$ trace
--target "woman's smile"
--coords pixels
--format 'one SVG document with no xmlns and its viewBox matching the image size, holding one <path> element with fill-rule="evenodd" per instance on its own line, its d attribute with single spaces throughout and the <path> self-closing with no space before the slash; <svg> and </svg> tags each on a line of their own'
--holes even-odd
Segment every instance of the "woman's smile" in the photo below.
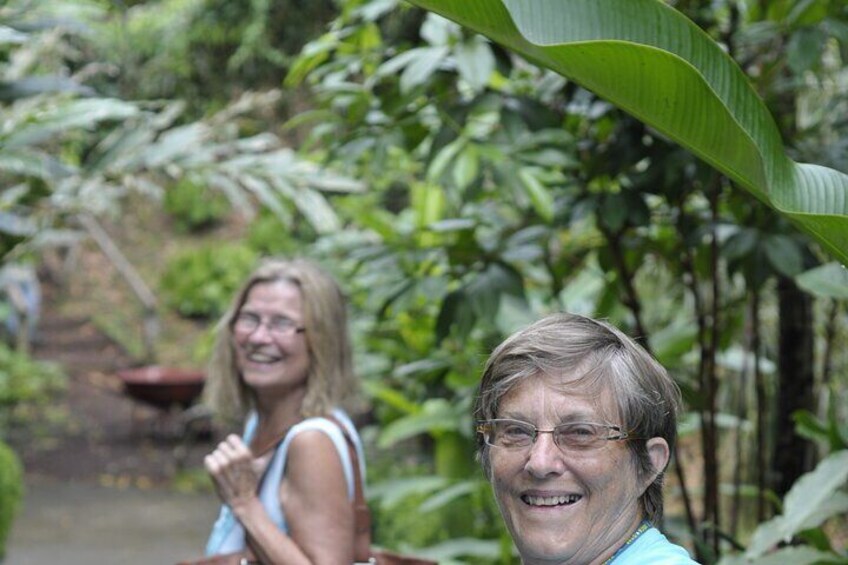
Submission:
<svg viewBox="0 0 848 565">
<path fill-rule="evenodd" d="M 552 508 L 557 509 L 561 507 L 572 506 L 582 499 L 582 495 L 576 494 L 561 494 L 539 493 L 533 491 L 522 494 L 520 497 L 523 502 L 529 506 L 535 508 Z"/>
</svg>

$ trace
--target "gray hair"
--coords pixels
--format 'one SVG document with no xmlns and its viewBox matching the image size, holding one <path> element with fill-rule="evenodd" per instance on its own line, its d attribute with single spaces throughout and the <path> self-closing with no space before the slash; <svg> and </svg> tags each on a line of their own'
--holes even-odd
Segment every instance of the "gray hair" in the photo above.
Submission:
<svg viewBox="0 0 848 565">
<path fill-rule="evenodd" d="M 646 444 L 648 439 L 656 437 L 664 438 L 673 453 L 677 435 L 677 416 L 681 402 L 679 389 L 663 367 L 640 346 L 619 330 L 607 323 L 574 314 L 558 313 L 546 317 L 510 336 L 493 351 L 486 364 L 474 405 L 474 416 L 478 421 L 497 418 L 500 401 L 507 392 L 530 377 L 545 376 L 565 391 L 578 387 L 590 394 L 608 392 L 615 403 L 619 423 L 634 439 L 627 442 L 636 463 L 637 476 L 641 479 L 659 473 L 640 498 L 645 517 L 654 524 L 661 522 L 663 511 L 662 484 L 665 469 L 654 469 Z M 489 448 L 478 433 L 477 453 L 487 477 L 491 477 Z"/>
<path fill-rule="evenodd" d="M 230 421 L 242 419 L 253 404 L 252 394 L 241 378 L 236 361 L 232 325 L 252 289 L 259 284 L 286 281 L 300 288 L 303 300 L 305 335 L 310 360 L 307 381 L 307 390 L 301 409 L 301 416 L 306 417 L 325 415 L 353 392 L 356 384 L 352 366 L 352 354 L 347 325 L 346 299 L 336 281 L 315 263 L 305 259 L 265 259 L 247 279 L 234 297 L 227 311 L 218 323 L 214 348 L 210 361 L 203 400 L 222 418 Z"/>
</svg>

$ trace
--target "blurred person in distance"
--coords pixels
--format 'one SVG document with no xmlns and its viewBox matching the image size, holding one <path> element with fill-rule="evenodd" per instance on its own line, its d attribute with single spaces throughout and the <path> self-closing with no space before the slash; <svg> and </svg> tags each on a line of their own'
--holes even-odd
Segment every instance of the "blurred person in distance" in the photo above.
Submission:
<svg viewBox="0 0 848 565">
<path fill-rule="evenodd" d="M 361 441 L 352 422 L 339 405 L 355 388 L 344 295 L 335 280 L 315 263 L 302 259 L 287 260 L 273 259 L 263 262 L 248 278 L 220 322 L 205 392 L 207 402 L 221 416 L 247 419 L 243 436 L 230 435 L 204 460 L 223 505 L 206 547 L 207 557 L 248 552 L 244 562 L 335 564 L 354 562 L 354 474 L 348 439 L 355 448 L 364 481 L 364 462 Z"/>
</svg>

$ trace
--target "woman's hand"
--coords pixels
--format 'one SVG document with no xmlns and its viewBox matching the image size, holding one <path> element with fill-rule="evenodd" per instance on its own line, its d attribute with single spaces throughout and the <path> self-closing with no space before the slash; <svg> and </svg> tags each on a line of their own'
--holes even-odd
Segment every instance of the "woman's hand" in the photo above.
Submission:
<svg viewBox="0 0 848 565">
<path fill-rule="evenodd" d="M 215 485 L 217 492 L 222 501 L 233 509 L 236 513 L 257 499 L 257 493 L 259 478 L 253 467 L 253 456 L 250 450 L 237 435 L 231 434 L 210 454 L 205 457 L 204 466 L 211 476 Z"/>
</svg>

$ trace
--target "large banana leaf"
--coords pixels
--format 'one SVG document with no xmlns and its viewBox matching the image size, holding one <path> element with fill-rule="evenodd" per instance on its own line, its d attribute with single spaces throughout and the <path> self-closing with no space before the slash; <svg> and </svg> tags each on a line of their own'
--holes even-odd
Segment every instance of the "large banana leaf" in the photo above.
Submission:
<svg viewBox="0 0 848 565">
<path fill-rule="evenodd" d="M 414 4 L 440 14 L 485 35 L 534 62 L 562 74 L 603 97 L 684 146 L 807 231 L 844 264 L 848 264 L 848 175 L 817 165 L 795 163 L 787 157 L 776 124 L 740 68 L 708 35 L 679 12 L 655 0 L 408 0 Z"/>
</svg>

